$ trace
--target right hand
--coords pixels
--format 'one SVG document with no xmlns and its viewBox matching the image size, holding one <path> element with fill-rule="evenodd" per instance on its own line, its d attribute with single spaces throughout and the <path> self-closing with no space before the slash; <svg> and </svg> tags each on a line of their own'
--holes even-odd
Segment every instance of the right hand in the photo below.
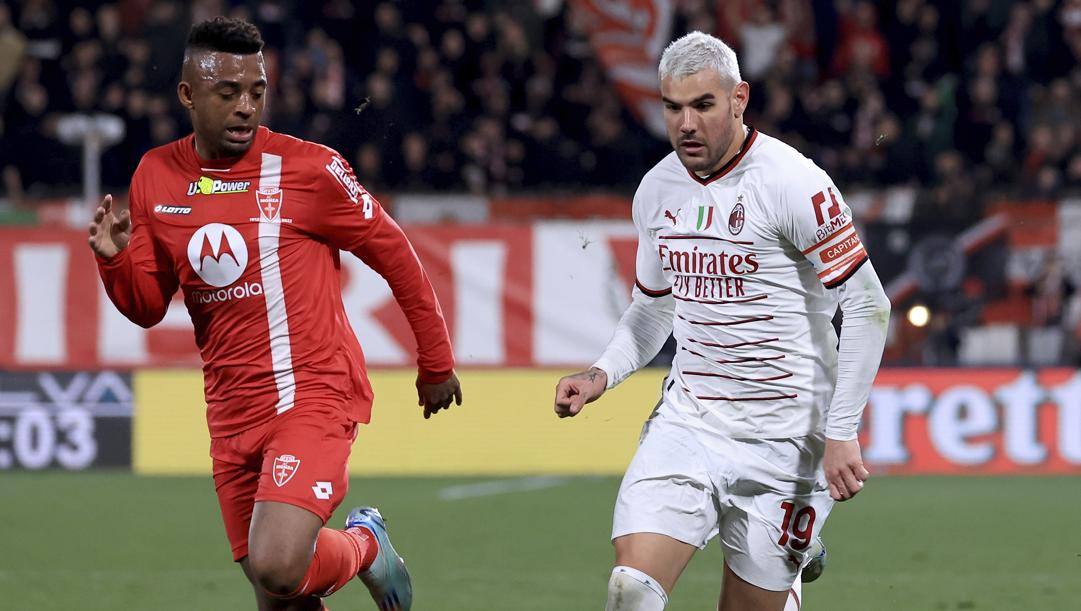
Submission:
<svg viewBox="0 0 1081 611">
<path fill-rule="evenodd" d="M 557 383 L 554 409 L 559 418 L 572 417 L 578 414 L 586 404 L 596 400 L 606 391 L 608 378 L 606 372 L 597 368 L 592 368 L 563 378 Z"/>
<path fill-rule="evenodd" d="M 112 208 L 112 194 L 105 196 L 102 203 L 97 209 L 88 229 L 89 236 L 88 241 L 91 248 L 95 254 L 102 258 L 107 259 L 111 258 L 127 247 L 131 237 L 131 226 L 130 215 L 127 210 L 121 212 L 119 216 L 114 214 Z"/>
</svg>

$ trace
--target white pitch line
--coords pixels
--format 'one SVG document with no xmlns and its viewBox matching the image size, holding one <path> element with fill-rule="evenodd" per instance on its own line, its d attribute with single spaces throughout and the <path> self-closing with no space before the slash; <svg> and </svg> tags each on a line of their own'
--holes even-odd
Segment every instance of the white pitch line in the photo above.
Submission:
<svg viewBox="0 0 1081 611">
<path fill-rule="evenodd" d="M 556 487 L 564 485 L 570 481 L 569 477 L 546 476 L 535 476 L 512 479 L 498 480 L 451 486 L 438 490 L 437 496 L 441 501 L 453 501 L 481 497 L 538 490 Z"/>
</svg>

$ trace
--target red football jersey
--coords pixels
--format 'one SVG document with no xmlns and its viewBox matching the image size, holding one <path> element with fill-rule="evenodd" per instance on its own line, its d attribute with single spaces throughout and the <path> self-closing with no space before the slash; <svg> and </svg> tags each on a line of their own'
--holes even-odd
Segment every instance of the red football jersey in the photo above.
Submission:
<svg viewBox="0 0 1081 611">
<path fill-rule="evenodd" d="M 260 128 L 250 149 L 242 157 L 226 160 L 200 159 L 192 135 L 146 153 L 133 177 L 130 192 L 132 234 L 129 246 L 111 259 L 97 261 L 104 286 L 117 309 L 134 322 L 148 328 L 161 320 L 178 286 L 183 292 L 203 361 L 208 425 L 212 437 L 228 436 L 262 423 L 300 404 L 321 404 L 343 409 L 354 421 L 369 422 L 373 395 L 360 346 L 347 320 L 340 292 L 340 250 L 350 251 L 387 280 L 418 341 L 420 378 L 431 383 L 447 379 L 454 365 L 449 335 L 433 288 L 404 233 L 357 181 L 349 165 L 333 149 Z"/>
</svg>

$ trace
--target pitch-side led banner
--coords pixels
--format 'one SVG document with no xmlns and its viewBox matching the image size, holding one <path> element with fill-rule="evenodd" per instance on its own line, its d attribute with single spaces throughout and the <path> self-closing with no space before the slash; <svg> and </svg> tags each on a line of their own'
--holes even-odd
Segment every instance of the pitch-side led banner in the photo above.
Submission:
<svg viewBox="0 0 1081 611">
<path fill-rule="evenodd" d="M 565 371 L 554 369 L 471 370 L 461 372 L 466 403 L 425 421 L 420 414 L 411 371 L 376 371 L 371 374 L 377 396 L 371 424 L 361 428 L 349 466 L 353 475 L 424 475 L 621 474 L 625 469 L 637 445 L 642 424 L 654 407 L 665 371 L 655 369 L 639 372 L 574 418 L 557 419 L 552 407 L 554 385 Z M 861 440 L 865 459 L 873 474 L 1081 474 L 1081 374 L 1075 370 L 987 370 L 891 369 L 880 372 L 864 419 Z M 145 371 L 135 375 L 136 411 L 132 459 L 136 472 L 147 474 L 210 473 L 201 376 L 197 371 Z"/>
<path fill-rule="evenodd" d="M 133 397 L 131 373 L 115 371 L 69 372 L 56 371 L 15 372 L 0 370 L 0 471 L 53 469 L 80 470 L 102 467 L 129 467 L 131 462 Z"/>
<path fill-rule="evenodd" d="M 603 349 L 629 300 L 634 274 L 635 230 L 630 222 L 600 221 L 592 222 L 543 222 L 530 225 L 465 226 L 449 227 L 413 226 L 405 228 L 438 294 L 455 347 L 458 363 L 464 366 L 577 366 L 591 362 Z M 162 322 L 148 331 L 134 325 L 117 312 L 103 290 L 83 232 L 69 230 L 0 228 L 0 368 L 32 370 L 42 368 L 86 369 L 147 366 L 200 366 L 191 321 L 179 294 Z M 352 254 L 342 253 L 342 292 L 346 310 L 371 366 L 407 366 L 415 362 L 415 340 L 386 282 Z"/>
</svg>

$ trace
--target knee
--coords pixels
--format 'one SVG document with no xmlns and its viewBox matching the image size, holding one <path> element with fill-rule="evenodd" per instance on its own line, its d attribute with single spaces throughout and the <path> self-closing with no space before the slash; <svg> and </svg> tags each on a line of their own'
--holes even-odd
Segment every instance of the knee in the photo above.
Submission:
<svg viewBox="0 0 1081 611">
<path fill-rule="evenodd" d="M 643 572 L 627 566 L 617 566 L 612 572 L 608 587 L 608 598 L 605 611 L 662 611 L 667 603 L 667 594 L 658 582 Z"/>
<path fill-rule="evenodd" d="M 287 596 L 296 592 L 299 588 L 307 569 L 306 563 L 299 559 L 291 558 L 283 554 L 259 553 L 257 549 L 250 552 L 249 557 L 250 575 L 256 586 L 260 587 L 272 596 Z"/>
</svg>

